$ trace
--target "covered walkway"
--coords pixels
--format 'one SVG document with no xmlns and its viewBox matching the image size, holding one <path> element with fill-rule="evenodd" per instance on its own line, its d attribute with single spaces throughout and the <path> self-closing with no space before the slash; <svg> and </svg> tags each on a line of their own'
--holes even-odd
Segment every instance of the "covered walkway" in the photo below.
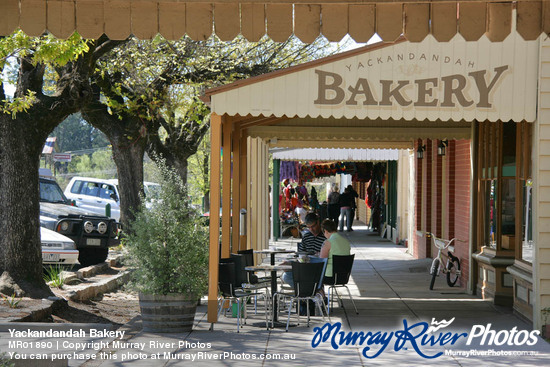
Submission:
<svg viewBox="0 0 550 367">
<path fill-rule="evenodd" d="M 332 365 L 336 357 L 339 365 L 360 366 L 375 365 L 386 366 L 390 365 L 495 366 L 511 365 L 520 366 L 549 365 L 550 361 L 550 345 L 539 337 L 535 346 L 481 345 L 479 337 L 470 345 L 465 345 L 466 337 L 453 346 L 421 347 L 422 352 L 430 356 L 446 350 L 455 353 L 476 350 L 478 354 L 469 357 L 444 354 L 434 359 L 425 359 L 418 355 L 408 343 L 403 350 L 394 351 L 395 337 L 385 350 L 376 358 L 368 359 L 362 356 L 364 346 L 341 346 L 335 351 L 328 343 L 322 343 L 316 348 L 311 348 L 315 327 L 323 325 L 320 317 L 314 317 L 312 325 L 308 328 L 304 324 L 290 328 L 288 333 L 279 328 L 267 331 L 263 326 L 263 314 L 249 315 L 248 323 L 242 328 L 240 333 L 236 333 L 236 319 L 222 316 L 214 326 L 214 331 L 208 331 L 211 324 L 207 321 L 206 306 L 200 306 L 197 311 L 194 331 L 186 335 L 172 334 L 161 335 L 142 332 L 139 320 L 125 326 L 131 336 L 128 342 L 147 342 L 154 340 L 161 342 L 186 341 L 191 345 L 204 347 L 174 349 L 165 351 L 179 355 L 188 354 L 197 358 L 192 365 L 226 366 L 237 362 L 241 365 L 307 366 Z M 356 256 L 350 287 L 360 313 L 356 315 L 350 302 L 344 296 L 345 308 L 335 307 L 331 323 L 341 322 L 343 331 L 371 332 L 403 330 L 403 319 L 410 325 L 425 320 L 429 325 L 434 317 L 437 321 L 455 319 L 451 325 L 441 332 L 470 332 L 473 325 L 491 325 L 491 329 L 496 331 L 517 329 L 531 331 L 531 325 L 519 319 L 509 309 L 499 308 L 491 303 L 467 294 L 460 288 L 449 288 L 443 277 L 437 280 L 433 291 L 428 290 L 430 277 L 428 273 L 430 259 L 415 260 L 405 252 L 405 248 L 373 234 L 358 222 L 353 232 L 343 232 L 352 241 L 352 251 Z M 150 360 L 140 361 L 145 366 L 178 366 L 181 361 L 155 361 Z M 198 353 L 212 354 L 225 352 L 225 359 L 217 360 L 199 359 Z M 278 247 L 295 247 L 298 239 L 288 239 L 272 244 Z M 493 355 L 501 353 L 528 352 L 523 356 Z M 115 366 L 116 362 L 104 361 L 101 366 Z M 376 345 L 372 345 L 371 356 L 381 348 Z M 265 355 L 268 360 L 258 361 L 259 355 Z M 277 359 L 287 356 L 293 360 Z M 123 349 L 115 353 L 122 355 Z M 485 357 L 478 353 L 489 353 Z"/>
<path fill-rule="evenodd" d="M 198 307 L 193 332 L 181 334 L 155 334 L 142 331 L 140 316 L 118 329 L 125 332 L 123 340 L 99 351 L 90 349 L 93 342 L 80 352 L 98 354 L 97 359 L 86 361 L 70 359 L 68 366 L 118 366 L 128 363 L 137 366 L 177 366 L 187 363 L 203 366 L 229 366 L 237 363 L 241 366 L 308 366 L 333 365 L 336 357 L 339 365 L 350 366 L 394 366 L 427 365 L 450 366 L 535 366 L 550 365 L 550 344 L 538 337 L 534 346 L 492 345 L 480 345 L 481 337 L 476 337 L 470 345 L 466 345 L 466 337 L 462 337 L 455 345 L 421 346 L 420 351 L 427 355 L 444 354 L 434 359 L 423 359 L 408 342 L 398 351 L 394 350 L 396 339 L 394 334 L 383 352 L 374 359 L 365 358 L 362 354 L 366 345 L 341 345 L 335 351 L 330 345 L 330 338 L 313 349 L 312 342 L 316 327 L 323 326 L 321 317 L 314 317 L 309 328 L 303 324 L 290 328 L 288 333 L 282 328 L 265 330 L 264 314 L 249 312 L 249 320 L 240 333 L 236 333 L 236 319 L 222 316 L 211 331 L 207 316 L 207 308 L 205 302 Z M 417 260 L 405 252 L 405 248 L 373 234 L 358 222 L 352 232 L 343 232 L 352 243 L 352 253 L 356 254 L 350 287 L 359 311 L 357 316 L 350 302 L 344 296 L 345 308 L 335 307 L 332 317 L 332 324 L 341 323 L 342 331 L 372 333 L 404 330 L 403 319 L 410 325 L 424 321 L 431 325 L 433 318 L 437 321 L 456 319 L 449 326 L 434 333 L 471 333 L 473 325 L 490 326 L 491 330 L 503 335 L 516 328 L 531 333 L 531 325 L 519 319 L 508 308 L 499 308 L 491 303 L 467 294 L 460 288 L 448 288 L 444 278 L 437 279 L 433 292 L 428 290 L 430 277 L 428 273 L 430 259 Z M 276 242 L 277 247 L 296 247 L 297 238 Z M 62 328 L 85 329 L 85 324 L 53 324 Z M 371 356 L 381 349 L 381 345 L 371 344 L 367 355 Z M 29 324 L 20 323 L 9 327 L 27 330 Z M 94 338 L 94 342 L 112 342 L 114 339 Z M 0 332 L 0 340 L 9 341 L 7 330 L 4 334 Z M 476 352 L 468 357 L 457 353 Z"/>
</svg>

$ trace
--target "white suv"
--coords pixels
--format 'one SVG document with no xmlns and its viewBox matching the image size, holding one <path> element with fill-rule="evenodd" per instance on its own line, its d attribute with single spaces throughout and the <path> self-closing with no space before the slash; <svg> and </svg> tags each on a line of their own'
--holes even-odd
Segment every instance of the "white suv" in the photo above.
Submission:
<svg viewBox="0 0 550 367">
<path fill-rule="evenodd" d="M 73 177 L 67 186 L 64 192 L 65 196 L 70 200 L 74 200 L 77 206 L 97 214 L 106 215 L 105 207 L 108 203 L 111 207 L 111 217 L 118 221 L 120 217 L 120 196 L 118 190 L 118 180 L 110 179 L 101 179 L 85 177 Z"/>
<path fill-rule="evenodd" d="M 75 201 L 77 206 L 92 212 L 105 215 L 105 206 L 110 203 L 111 209 L 111 217 L 118 221 L 120 218 L 120 197 L 118 183 L 118 179 L 102 179 L 86 177 L 73 177 L 65 189 L 64 193 L 67 198 Z M 146 198 L 154 197 L 159 185 L 151 182 L 144 182 L 144 189 Z"/>
</svg>

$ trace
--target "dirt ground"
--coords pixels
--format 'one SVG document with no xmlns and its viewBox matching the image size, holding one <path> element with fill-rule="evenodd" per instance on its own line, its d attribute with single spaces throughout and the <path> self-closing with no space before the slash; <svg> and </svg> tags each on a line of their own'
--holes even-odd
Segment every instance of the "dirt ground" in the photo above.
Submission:
<svg viewBox="0 0 550 367">
<path fill-rule="evenodd" d="M 80 302 L 75 302 L 70 300 L 62 307 L 55 308 L 52 314 L 52 319 L 47 321 L 58 323 L 110 323 L 119 326 L 128 322 L 140 313 L 137 293 L 128 290 L 123 287 L 111 292 L 99 295 L 92 299 Z M 110 267 L 89 279 L 101 279 L 107 277 L 111 277 L 126 269 L 123 267 Z M 61 290 L 52 287 L 52 291 L 58 296 L 68 300 L 66 293 L 69 287 L 65 287 Z"/>
<path fill-rule="evenodd" d="M 56 296 L 66 300 L 54 304 L 52 315 L 39 321 L 45 322 L 64 323 L 112 323 L 116 327 L 127 323 L 140 314 L 137 293 L 129 290 L 123 286 L 117 290 L 107 293 L 99 295 L 92 299 L 80 302 L 70 301 L 67 293 L 71 292 L 71 286 L 65 286 L 61 289 L 52 287 L 51 290 Z M 26 298 L 14 300 L 18 302 L 17 307 L 10 308 L 8 300 L 2 298 L 0 301 L 0 318 L 8 319 L 11 318 L 24 318 L 30 314 L 32 310 L 40 309 L 43 300 Z M 102 272 L 86 279 L 93 282 L 114 276 L 127 269 L 122 266 L 114 266 L 103 270 Z M 80 268 L 78 266 L 72 269 L 74 272 Z"/>
<path fill-rule="evenodd" d="M 94 299 L 83 302 L 77 302 L 69 301 L 66 306 L 54 310 L 51 321 L 57 323 L 111 323 L 118 326 L 126 323 L 139 314 L 139 308 L 137 294 L 123 290 L 117 291 L 105 294 Z"/>
</svg>

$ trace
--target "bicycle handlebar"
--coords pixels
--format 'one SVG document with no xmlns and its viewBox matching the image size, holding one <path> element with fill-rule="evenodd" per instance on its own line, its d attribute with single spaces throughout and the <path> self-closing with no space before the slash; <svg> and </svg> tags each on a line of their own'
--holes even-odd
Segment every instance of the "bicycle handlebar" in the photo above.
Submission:
<svg viewBox="0 0 550 367">
<path fill-rule="evenodd" d="M 436 237 L 433 233 L 429 232 L 424 232 L 425 235 L 426 233 L 427 238 L 433 238 L 435 246 L 439 248 L 444 249 L 448 248 L 456 239 L 457 238 L 453 238 L 449 240 L 441 238 Z"/>
</svg>

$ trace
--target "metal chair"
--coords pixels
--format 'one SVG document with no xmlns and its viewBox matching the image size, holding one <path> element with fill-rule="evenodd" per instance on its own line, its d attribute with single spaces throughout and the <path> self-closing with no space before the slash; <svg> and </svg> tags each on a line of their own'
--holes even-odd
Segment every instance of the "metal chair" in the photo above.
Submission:
<svg viewBox="0 0 550 367">
<path fill-rule="evenodd" d="M 347 286 L 353 265 L 355 254 L 350 255 L 332 255 L 333 263 L 333 277 L 325 277 L 324 284 L 329 286 L 328 292 L 329 304 L 329 313 L 332 308 L 334 298 L 331 294 L 331 290 L 336 294 L 340 303 L 344 308 L 343 302 L 339 294 L 336 289 L 338 287 L 343 287 L 347 289 L 350 298 L 355 309 L 356 314 L 359 314 L 355 303 Z"/>
<path fill-rule="evenodd" d="M 328 312 L 321 296 L 318 292 L 321 277 L 326 264 L 324 262 L 310 263 L 305 263 L 293 262 L 292 265 L 294 288 L 292 293 L 276 293 L 275 298 L 275 302 L 278 302 L 281 297 L 290 298 L 290 304 L 288 308 L 288 314 L 286 326 L 286 331 L 288 331 L 291 311 L 295 302 L 299 305 L 299 301 L 306 301 L 307 319 L 307 325 L 309 328 L 310 315 L 309 304 L 309 300 L 313 300 L 324 320 L 323 307 L 326 314 L 328 314 Z M 300 321 L 300 312 L 298 312 L 298 324 Z"/>
<path fill-rule="evenodd" d="M 247 313 L 246 310 L 246 302 L 251 297 L 264 297 L 265 301 L 265 310 L 266 330 L 268 327 L 268 311 L 267 307 L 268 301 L 264 293 L 244 291 L 238 281 L 236 267 L 236 258 L 229 259 L 220 259 L 219 270 L 219 283 L 218 281 L 220 295 L 218 299 L 218 319 L 224 307 L 223 306 L 226 301 L 237 302 L 237 332 L 239 332 L 241 326 L 241 313 L 244 313 L 244 324 L 246 324 Z"/>
<path fill-rule="evenodd" d="M 237 254 L 231 254 L 230 258 L 234 260 L 237 283 L 243 291 L 255 291 L 262 290 L 266 293 L 265 297 L 266 301 L 271 299 L 269 290 L 271 277 L 266 280 L 263 278 L 259 278 L 251 272 L 244 269 L 248 266 L 254 266 L 253 257 L 246 253 L 239 253 Z M 257 294 L 254 297 L 254 308 L 256 314 L 257 312 Z"/>
<path fill-rule="evenodd" d="M 269 276 L 259 277 L 251 272 L 247 272 L 248 283 L 252 285 L 257 285 L 261 287 L 267 287 L 270 285 L 271 277 Z M 245 266 L 253 266 L 255 265 L 253 249 L 249 249 L 245 250 L 240 250 L 236 253 L 239 255 L 243 255 L 245 264 Z"/>
</svg>

